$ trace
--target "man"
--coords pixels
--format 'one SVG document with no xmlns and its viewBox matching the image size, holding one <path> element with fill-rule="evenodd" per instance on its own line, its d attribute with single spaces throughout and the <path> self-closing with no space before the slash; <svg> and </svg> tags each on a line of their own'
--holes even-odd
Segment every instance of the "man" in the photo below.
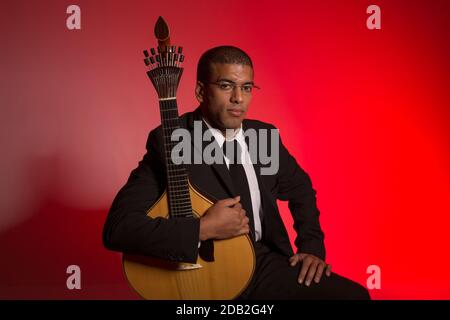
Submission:
<svg viewBox="0 0 450 320">
<path fill-rule="evenodd" d="M 149 255 L 169 260 L 195 262 L 197 258 L 199 241 L 211 239 L 224 239 L 250 233 L 256 253 L 256 270 L 248 287 L 239 298 L 244 299 L 370 299 L 367 290 L 358 284 L 331 272 L 331 266 L 325 262 L 324 236 L 319 223 L 319 212 L 316 206 L 316 197 L 309 177 L 300 167 L 280 141 L 274 150 L 278 164 L 276 172 L 269 174 L 261 174 L 262 164 L 249 156 L 249 144 L 244 135 L 248 129 L 271 131 L 275 126 L 258 121 L 245 119 L 255 86 L 253 80 L 253 67 L 250 57 L 238 47 L 220 46 L 209 50 L 202 55 L 198 65 L 195 94 L 200 106 L 193 112 L 187 113 L 180 118 L 181 126 L 193 132 L 194 122 L 200 120 L 203 130 L 210 130 L 219 147 L 233 147 L 245 159 L 251 158 L 253 163 L 246 162 L 234 167 L 234 160 L 227 157 L 228 152 L 223 152 L 225 163 L 210 165 L 204 163 L 186 165 L 191 183 L 201 192 L 213 199 L 217 200 L 201 219 L 191 218 L 179 218 L 158 220 L 147 217 L 146 212 L 164 191 L 165 182 L 161 127 L 151 131 L 147 144 L 147 154 L 132 173 L 126 185 L 119 191 L 110 210 L 104 229 L 104 243 L 107 248 L 134 254 Z M 298 234 L 296 239 L 297 253 L 293 252 L 276 204 L 277 199 L 287 201 L 294 220 L 294 226 Z M 230 179 L 234 170 L 240 170 L 240 179 Z"/>
</svg>

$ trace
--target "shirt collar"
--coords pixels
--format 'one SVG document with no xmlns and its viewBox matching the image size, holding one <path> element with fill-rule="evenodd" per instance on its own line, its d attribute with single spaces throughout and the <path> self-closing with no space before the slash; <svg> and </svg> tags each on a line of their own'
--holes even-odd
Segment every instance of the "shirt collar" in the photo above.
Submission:
<svg viewBox="0 0 450 320">
<path fill-rule="evenodd" d="M 219 129 L 214 128 L 210 126 L 208 122 L 202 117 L 202 119 L 207 126 L 209 130 L 210 130 L 216 141 L 222 149 L 223 143 L 225 142 L 225 138 L 228 141 L 231 141 L 235 139 L 239 142 L 242 147 L 242 143 L 244 140 L 242 125 L 242 122 L 240 128 L 236 129 L 234 132 L 231 136 L 226 138 Z"/>
</svg>

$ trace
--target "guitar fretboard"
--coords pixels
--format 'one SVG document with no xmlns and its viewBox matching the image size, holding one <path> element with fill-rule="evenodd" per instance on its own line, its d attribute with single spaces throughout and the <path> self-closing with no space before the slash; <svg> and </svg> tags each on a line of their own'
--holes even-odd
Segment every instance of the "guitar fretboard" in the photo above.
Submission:
<svg viewBox="0 0 450 320">
<path fill-rule="evenodd" d="M 170 214 L 171 217 L 192 217 L 192 209 L 190 197 L 188 181 L 186 167 L 182 164 L 174 164 L 172 157 L 172 150 L 178 143 L 178 141 L 171 141 L 172 132 L 180 127 L 177 104 L 176 99 L 172 99 L 168 100 L 160 100 L 160 109 L 161 121 L 164 139 L 165 153 L 165 157 L 167 172 L 167 190 Z"/>
</svg>

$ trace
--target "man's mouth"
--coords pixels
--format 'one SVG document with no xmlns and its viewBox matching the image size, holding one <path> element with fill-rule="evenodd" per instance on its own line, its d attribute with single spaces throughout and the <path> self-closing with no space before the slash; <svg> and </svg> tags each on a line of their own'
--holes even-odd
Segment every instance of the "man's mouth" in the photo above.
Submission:
<svg viewBox="0 0 450 320">
<path fill-rule="evenodd" d="M 243 110 L 237 109 L 228 109 L 228 111 L 232 116 L 237 117 L 241 117 L 244 112 Z"/>
</svg>

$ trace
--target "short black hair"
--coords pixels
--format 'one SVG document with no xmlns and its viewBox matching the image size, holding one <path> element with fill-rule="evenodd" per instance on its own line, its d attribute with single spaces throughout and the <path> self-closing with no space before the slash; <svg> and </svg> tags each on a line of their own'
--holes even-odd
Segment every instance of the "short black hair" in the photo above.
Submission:
<svg viewBox="0 0 450 320">
<path fill-rule="evenodd" d="M 214 63 L 231 64 L 235 64 L 248 65 L 253 69 L 252 61 L 248 54 L 241 49 L 233 46 L 219 46 L 208 50 L 204 53 L 199 60 L 197 68 L 197 81 L 205 82 L 209 81 L 209 78 L 211 71 L 210 65 Z"/>
</svg>

